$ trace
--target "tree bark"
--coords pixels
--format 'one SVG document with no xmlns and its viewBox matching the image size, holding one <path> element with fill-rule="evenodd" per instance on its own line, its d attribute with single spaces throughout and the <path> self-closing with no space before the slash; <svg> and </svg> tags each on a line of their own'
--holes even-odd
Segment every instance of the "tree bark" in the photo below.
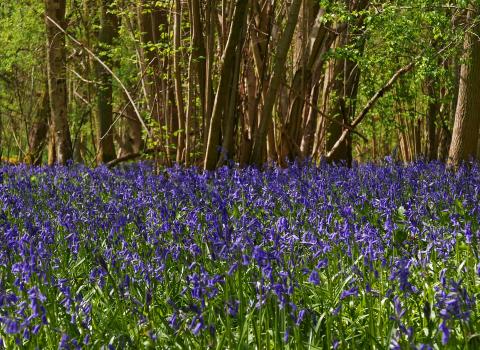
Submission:
<svg viewBox="0 0 480 350">
<path fill-rule="evenodd" d="M 332 93 L 330 97 L 325 114 L 333 119 L 328 124 L 326 144 L 326 150 L 331 149 L 345 129 L 345 125 L 349 124 L 355 113 L 358 86 L 360 78 L 360 71 L 356 62 L 348 59 L 338 59 L 335 63 L 333 70 L 333 76 Z M 349 25 L 345 31 L 341 33 L 338 42 L 338 47 L 343 47 L 354 44 L 355 49 L 362 55 L 365 42 L 363 38 L 355 39 L 360 33 L 360 29 L 363 24 L 363 16 L 360 16 L 353 25 Z M 350 167 L 352 160 L 352 152 L 351 137 L 349 136 L 344 141 L 328 159 L 333 162 L 346 162 Z M 355 12 L 364 10 L 368 5 L 368 0 L 357 0 L 351 2 L 350 11 Z"/>
<path fill-rule="evenodd" d="M 4 141 L 3 136 L 4 138 L 3 118 L 3 115 L 4 114 L 0 113 L 0 164 L 2 161 L 3 151 L 4 145 Z"/>
<path fill-rule="evenodd" d="M 336 34 L 322 23 L 324 13 L 324 9 L 318 9 L 312 31 L 308 38 L 309 45 L 305 47 L 293 79 L 290 89 L 290 102 L 287 121 L 283 125 L 282 137 L 281 158 L 281 162 L 287 157 L 291 162 L 296 158 L 302 157 L 302 152 L 299 152 L 303 132 L 311 134 L 311 130 L 307 129 L 303 130 L 302 119 L 302 115 L 307 119 L 314 116 L 308 112 L 308 105 L 311 99 L 310 94 L 314 92 L 311 87 L 315 85 L 318 78 L 314 72 L 318 66 L 322 66 L 325 59 L 325 55 L 334 41 Z M 311 129 L 314 128 L 311 122 L 304 121 L 305 126 Z M 317 92 L 317 98 L 313 102 L 316 106 L 318 99 L 318 90 Z"/>
<path fill-rule="evenodd" d="M 157 45 L 167 41 L 163 39 L 167 34 L 168 26 L 167 9 L 162 6 L 159 2 L 152 0 L 141 0 L 137 7 L 139 27 L 141 32 L 141 39 L 142 45 L 141 50 L 142 68 L 145 72 L 145 88 L 147 96 L 148 106 L 152 112 L 152 118 L 158 122 L 160 127 L 166 125 L 166 120 L 165 111 L 163 108 L 166 98 L 165 88 L 167 81 L 163 78 L 166 64 L 162 67 L 162 60 Z"/>
<path fill-rule="evenodd" d="M 235 92 L 231 90 L 237 91 L 238 87 L 232 85 L 234 80 L 236 69 L 235 65 L 240 63 L 237 59 L 236 50 L 241 50 L 242 43 L 241 40 L 247 16 L 248 0 L 236 0 L 231 28 L 222 59 L 222 66 L 220 74 L 220 79 L 217 90 L 211 118 L 210 122 L 209 133 L 205 158 L 204 165 L 205 170 L 213 170 L 217 165 L 221 149 L 219 150 L 222 144 L 221 139 L 221 130 L 222 122 L 226 107 L 229 102 L 230 94 Z"/>
<path fill-rule="evenodd" d="M 45 89 L 42 93 L 39 104 L 39 107 L 34 118 L 34 120 L 29 131 L 29 143 L 28 141 L 29 149 L 25 160 L 28 164 L 35 165 L 41 165 L 42 152 L 46 143 L 46 139 L 48 130 L 48 123 L 50 115 L 50 104 L 48 88 L 48 84 L 47 83 Z"/>
<path fill-rule="evenodd" d="M 241 32 L 241 34 L 235 54 L 234 70 L 231 79 L 229 95 L 226 106 L 224 110 L 223 124 L 222 131 L 223 129 L 222 155 L 218 161 L 217 166 L 223 165 L 227 161 L 233 159 L 235 152 L 235 132 L 237 121 L 237 112 L 238 88 L 243 44 L 245 39 L 246 19 L 247 17 L 245 13 L 242 28 L 237 29 Z"/>
<path fill-rule="evenodd" d="M 63 165 L 72 159 L 73 153 L 67 113 L 67 93 L 66 70 L 66 49 L 65 34 L 57 25 L 64 29 L 66 24 L 65 18 L 66 4 L 66 0 L 45 0 L 45 4 L 47 43 L 47 69 L 48 75 L 51 118 L 53 125 L 53 129 L 55 136 L 55 144 L 56 162 Z"/>
<path fill-rule="evenodd" d="M 315 134 L 315 127 L 317 123 L 318 117 L 318 108 L 317 106 L 319 98 L 320 92 L 320 84 L 316 83 L 313 87 L 310 93 L 310 97 L 308 109 L 308 115 L 305 123 L 304 130 L 302 138 L 301 147 L 301 152 L 303 157 L 311 155 L 312 151 Z"/>
<path fill-rule="evenodd" d="M 427 130 L 426 149 L 426 156 L 428 160 L 432 161 L 437 159 L 437 149 L 438 151 L 436 135 L 437 133 L 436 122 L 439 118 L 441 106 L 439 99 L 438 83 L 432 78 L 428 78 L 426 82 L 426 90 L 428 98 L 428 105 L 426 123 Z"/>
<path fill-rule="evenodd" d="M 198 79 L 198 84 L 201 106 L 202 119 L 206 112 L 206 106 L 207 92 L 206 87 L 208 78 L 206 74 L 207 69 L 206 62 L 206 50 L 202 27 L 201 15 L 200 0 L 190 0 L 191 7 L 192 41 L 193 45 L 192 50 L 192 58 L 195 63 Z"/>
<path fill-rule="evenodd" d="M 184 157 L 183 157 L 185 150 L 185 126 L 186 122 L 183 95 L 182 77 L 180 64 L 181 52 L 180 54 L 181 44 L 181 25 L 182 7 L 181 0 L 175 0 L 174 27 L 174 70 L 175 92 L 175 98 L 177 107 L 178 127 L 179 127 L 177 139 L 178 139 L 177 146 L 177 154 L 176 159 L 177 163 L 181 163 Z"/>
<path fill-rule="evenodd" d="M 48 165 L 51 166 L 55 165 L 57 161 L 56 153 L 55 136 L 55 130 L 54 130 L 52 121 L 50 121 L 48 135 Z"/>
<path fill-rule="evenodd" d="M 327 153 L 325 157 L 328 160 L 335 152 L 338 147 L 343 143 L 350 133 L 365 117 L 374 106 L 381 97 L 390 90 L 394 83 L 402 76 L 411 70 L 414 66 L 414 62 L 412 62 L 407 65 L 399 69 L 395 73 L 386 84 L 377 91 L 370 99 L 366 104 L 362 110 L 351 123 L 350 127 L 345 129 L 342 133 L 340 137 L 332 147 Z"/>
<path fill-rule="evenodd" d="M 464 46 L 464 55 L 465 62 L 461 65 L 459 85 L 459 90 L 455 118 L 449 155 L 448 164 L 455 167 L 459 166 L 461 162 L 470 160 L 471 157 L 476 157 L 480 123 L 480 87 L 478 86 L 480 79 L 480 25 L 477 23 L 471 30 L 465 33 Z M 468 19 L 474 21 L 480 10 L 480 6 L 476 6 L 469 9 Z"/>
<path fill-rule="evenodd" d="M 97 79 L 100 85 L 98 90 L 97 103 L 97 110 L 95 114 L 97 155 L 97 164 L 107 163 L 116 158 L 114 142 L 113 121 L 113 91 L 112 78 L 110 74 L 101 64 L 97 62 L 96 69 Z M 104 62 L 111 67 L 113 62 L 110 56 L 110 51 L 114 40 L 118 33 L 118 19 L 116 15 L 111 13 L 110 9 L 112 2 L 111 0 L 102 0 L 100 10 L 100 21 L 99 42 L 100 56 Z"/>
<path fill-rule="evenodd" d="M 272 76 L 262 110 L 261 115 L 260 125 L 256 133 L 251 158 L 251 163 L 257 166 L 262 166 L 264 162 L 264 153 L 266 142 L 267 133 L 272 123 L 272 112 L 281 83 L 284 75 L 286 58 L 290 47 L 297 22 L 302 0 L 294 0 L 290 6 L 286 27 L 280 38 L 274 60 Z"/>
</svg>

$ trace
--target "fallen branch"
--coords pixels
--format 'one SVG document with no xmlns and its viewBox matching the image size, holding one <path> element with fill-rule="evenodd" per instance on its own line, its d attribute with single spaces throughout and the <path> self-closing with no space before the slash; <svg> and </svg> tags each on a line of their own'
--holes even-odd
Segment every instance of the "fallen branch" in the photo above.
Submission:
<svg viewBox="0 0 480 350">
<path fill-rule="evenodd" d="M 161 151 L 162 150 L 160 147 L 156 147 L 158 148 L 148 149 L 140 152 L 127 154 L 127 155 L 117 158 L 105 164 L 108 168 L 112 168 L 121 163 L 124 162 L 136 159 L 146 155 Z"/>
<path fill-rule="evenodd" d="M 342 133 L 340 137 L 333 146 L 331 150 L 326 154 L 326 160 L 330 159 L 334 153 L 340 146 L 345 140 L 348 135 L 365 117 L 368 113 L 374 106 L 379 99 L 387 92 L 391 89 L 394 83 L 403 75 L 410 71 L 416 63 L 412 62 L 407 65 L 399 69 L 395 73 L 385 85 L 377 91 L 367 103 L 363 109 L 350 125 L 350 128 L 346 128 Z"/>
</svg>

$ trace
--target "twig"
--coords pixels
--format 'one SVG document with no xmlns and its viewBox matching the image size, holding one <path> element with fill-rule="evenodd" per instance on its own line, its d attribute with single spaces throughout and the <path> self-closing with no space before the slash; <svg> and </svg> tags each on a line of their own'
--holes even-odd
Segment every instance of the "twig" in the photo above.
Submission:
<svg viewBox="0 0 480 350">
<path fill-rule="evenodd" d="M 72 41 L 76 44 L 82 48 L 96 60 L 118 83 L 124 91 L 129 100 L 133 107 L 136 115 L 142 126 L 146 131 L 149 137 L 152 137 L 151 131 L 149 130 L 138 109 L 131 95 L 119 77 L 91 50 L 64 30 L 57 22 L 47 15 L 46 18 L 51 22 L 63 33 Z"/>
</svg>

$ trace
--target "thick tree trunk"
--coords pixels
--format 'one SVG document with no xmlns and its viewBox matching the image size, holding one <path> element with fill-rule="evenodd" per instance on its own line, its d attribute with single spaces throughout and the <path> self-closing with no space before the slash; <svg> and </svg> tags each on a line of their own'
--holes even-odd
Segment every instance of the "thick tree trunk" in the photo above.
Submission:
<svg viewBox="0 0 480 350">
<path fill-rule="evenodd" d="M 122 158 L 128 154 L 139 153 L 142 149 L 144 147 L 142 137 L 142 128 L 141 124 L 136 116 L 132 106 L 127 99 L 125 102 L 127 104 L 124 111 L 123 125 L 124 125 L 123 131 L 121 134 L 117 134 L 117 142 L 120 146 L 118 151 L 117 158 Z"/>
<path fill-rule="evenodd" d="M 456 167 L 463 161 L 468 161 L 471 157 L 476 157 L 480 123 L 480 89 L 479 85 L 480 79 L 480 25 L 476 24 L 472 30 L 465 33 L 464 50 L 465 61 L 461 66 L 458 98 L 451 144 L 449 154 L 448 164 L 452 166 Z M 480 10 L 479 5 L 469 10 L 469 19 L 474 21 Z"/>
<path fill-rule="evenodd" d="M 245 66 L 244 91 L 245 95 L 244 104 L 244 115 L 242 119 L 242 134 L 239 158 L 239 162 L 241 166 L 245 166 L 248 163 L 253 143 L 253 137 L 257 122 L 257 100 L 256 98 L 257 82 L 255 75 L 252 59 L 248 58 Z"/>
<path fill-rule="evenodd" d="M 349 76 L 349 72 L 345 71 L 345 60 L 341 59 L 333 63 L 331 76 L 333 80 L 328 94 L 324 94 L 329 98 L 324 111 L 325 115 L 331 119 L 327 121 L 326 144 L 326 149 L 330 150 L 341 135 L 344 129 L 345 129 L 343 125 L 348 125 L 350 121 L 351 117 L 347 111 L 347 107 L 344 101 L 350 97 L 350 96 L 344 94 L 344 78 Z M 334 162 L 346 161 L 347 163 L 351 160 L 351 156 L 349 144 L 351 137 L 342 142 L 333 155 L 331 161 Z"/>
<path fill-rule="evenodd" d="M 116 158 L 114 142 L 113 117 L 113 93 L 112 78 L 109 72 L 98 62 L 96 66 L 97 79 L 100 85 L 98 90 L 97 103 L 97 110 L 95 115 L 97 155 L 97 164 L 107 163 Z M 110 58 L 110 50 L 117 35 L 118 31 L 118 17 L 110 12 L 111 0 L 102 0 L 100 10 L 100 23 L 99 40 L 100 56 L 104 62 L 111 67 L 112 61 Z"/>
<path fill-rule="evenodd" d="M 55 139 L 56 162 L 60 164 L 66 164 L 68 160 L 72 159 L 73 153 L 67 113 L 67 93 L 66 70 L 66 57 L 65 36 L 62 30 L 58 26 L 65 29 L 65 22 L 66 0 L 45 0 L 45 4 L 47 43 L 47 65 L 51 114 Z"/>
</svg>

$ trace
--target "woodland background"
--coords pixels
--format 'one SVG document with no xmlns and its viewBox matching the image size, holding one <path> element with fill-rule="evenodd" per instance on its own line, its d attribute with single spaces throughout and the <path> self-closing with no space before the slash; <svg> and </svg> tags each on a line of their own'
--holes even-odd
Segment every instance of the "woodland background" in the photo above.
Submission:
<svg viewBox="0 0 480 350">
<path fill-rule="evenodd" d="M 377 160 L 389 155 L 406 162 L 420 159 L 447 161 L 455 165 L 479 154 L 480 92 L 480 3 L 476 1 L 395 0 L 390 1 L 344 0 L 99 0 L 2 0 L 0 7 L 0 157 L 2 161 L 36 164 L 64 164 L 71 160 L 92 166 L 104 163 L 111 165 L 148 156 L 163 166 L 177 164 L 202 167 L 209 170 L 232 161 L 244 165 L 273 161 L 285 165 L 292 160 L 307 159 L 345 162 Z"/>
</svg>

